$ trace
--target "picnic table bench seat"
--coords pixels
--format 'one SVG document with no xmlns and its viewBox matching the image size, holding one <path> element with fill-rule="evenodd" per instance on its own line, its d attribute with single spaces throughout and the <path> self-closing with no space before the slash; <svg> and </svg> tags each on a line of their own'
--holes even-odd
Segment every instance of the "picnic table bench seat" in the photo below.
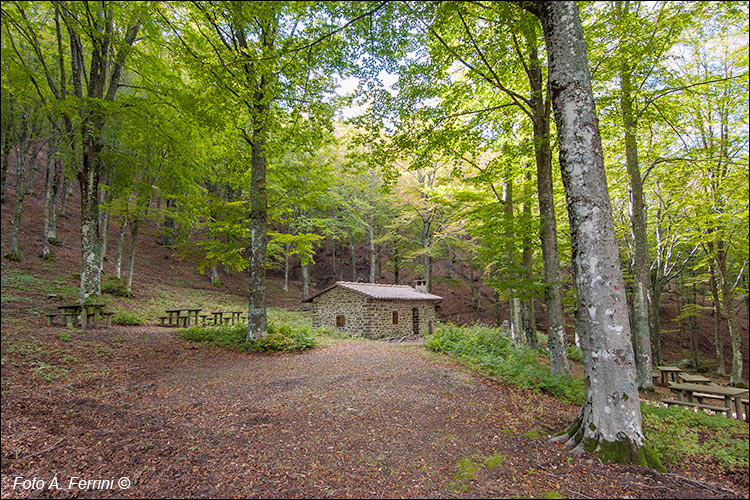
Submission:
<svg viewBox="0 0 750 500">
<path fill-rule="evenodd" d="M 729 408 L 725 407 L 714 406 L 701 403 L 690 402 L 686 401 L 672 400 L 666 399 L 661 401 L 668 405 L 666 406 L 677 405 L 686 406 L 699 408 L 703 409 L 707 409 L 719 413 L 724 413 L 726 416 L 730 410 Z"/>
<path fill-rule="evenodd" d="M 59 315 L 55 313 L 49 313 L 51 314 L 46 314 L 48 325 L 48 326 L 52 326 L 54 323 L 54 318 L 55 318 Z"/>
</svg>

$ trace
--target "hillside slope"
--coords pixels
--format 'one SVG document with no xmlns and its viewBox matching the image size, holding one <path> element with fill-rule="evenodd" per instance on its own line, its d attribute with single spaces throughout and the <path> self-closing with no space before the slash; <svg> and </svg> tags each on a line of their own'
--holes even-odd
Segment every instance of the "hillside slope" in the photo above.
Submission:
<svg viewBox="0 0 750 500">
<path fill-rule="evenodd" d="M 3 317 L 9 314 L 30 320 L 40 326 L 45 323 L 42 312 L 50 311 L 62 301 L 75 300 L 81 256 L 80 233 L 80 193 L 77 181 L 73 181 L 73 192 L 67 203 L 65 216 L 58 218 L 57 236 L 62 245 L 51 247 L 53 261 L 45 262 L 39 256 L 41 252 L 44 193 L 44 156 L 42 152 L 34 178 L 34 195 L 25 196 L 19 241 L 22 257 L 18 263 L 2 259 L 3 284 L 12 282 L 13 273 L 33 276 L 59 285 L 31 287 L 25 300 L 15 300 L 3 289 Z M 155 300 L 159 295 L 169 295 L 178 299 L 184 290 L 219 291 L 241 303 L 246 295 L 246 273 L 221 274 L 222 288 L 218 290 L 210 285 L 208 277 L 197 270 L 197 262 L 190 258 L 181 259 L 169 248 L 159 244 L 160 227 L 157 221 L 151 220 L 142 226 L 137 242 L 133 288 L 135 298 Z M 445 298 L 438 309 L 441 320 L 459 323 L 481 322 L 491 324 L 508 319 L 507 305 L 503 303 L 496 307 L 493 290 L 475 283 L 481 291 L 480 311 L 476 310 L 469 281 L 461 278 L 461 270 L 455 265 L 447 278 L 444 263 L 436 263 L 434 271 L 436 276 L 433 292 Z M 665 361 L 674 363 L 689 357 L 686 338 L 673 320 L 678 314 L 679 306 L 672 294 L 664 294 L 660 307 L 663 332 L 662 342 Z M 300 309 L 301 290 L 299 262 L 295 259 L 290 275 L 289 292 L 282 291 L 283 277 L 280 270 L 269 270 L 268 289 L 268 305 L 291 309 Z M 702 316 L 698 319 L 699 345 L 702 364 L 715 370 L 713 328 L 710 301 L 703 298 Z M 7 254 L 15 196 L 15 181 L 14 162 L 11 158 L 2 210 L 2 255 Z M 334 282 L 332 255 L 328 247 L 319 250 L 312 272 L 313 292 Z M 743 339 L 743 377 L 748 380 L 748 313 L 745 301 L 738 301 L 738 323 Z M 104 266 L 105 273 L 113 274 L 119 226 L 118 217 L 112 217 L 109 222 L 107 256 Z M 349 255 L 345 254 L 343 259 L 338 255 L 337 269 L 339 279 L 351 280 L 352 275 Z M 356 253 L 357 279 L 367 278 L 366 251 L 363 245 Z M 726 369 L 731 369 L 731 346 L 723 319 Z M 538 328 L 543 331 L 547 326 L 542 305 L 537 308 Z M 379 282 L 392 283 L 393 274 L 384 268 Z M 417 276 L 405 270 L 399 282 L 409 283 Z M 126 237 L 124 256 L 129 250 L 129 232 Z M 573 319 L 568 317 L 569 331 L 572 337 Z M 139 299 L 131 305 L 138 308 Z M 56 298 L 47 297 L 54 291 Z"/>
</svg>

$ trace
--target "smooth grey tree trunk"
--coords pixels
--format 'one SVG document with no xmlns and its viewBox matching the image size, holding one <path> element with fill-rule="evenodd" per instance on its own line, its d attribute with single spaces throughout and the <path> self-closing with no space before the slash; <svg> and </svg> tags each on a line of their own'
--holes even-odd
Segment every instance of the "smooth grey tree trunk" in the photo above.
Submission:
<svg viewBox="0 0 750 500">
<path fill-rule="evenodd" d="M 369 255 L 369 283 L 375 283 L 376 260 L 375 249 L 375 232 L 374 228 L 375 224 L 375 177 L 374 172 L 370 172 L 370 207 L 368 225 Z"/>
<path fill-rule="evenodd" d="M 57 158 L 54 163 L 55 168 L 54 170 L 52 190 L 50 197 L 48 236 L 48 242 L 55 244 L 59 244 L 56 231 L 57 227 L 57 202 L 59 195 L 59 190 L 61 183 L 61 179 L 64 174 L 64 163 Z"/>
<path fill-rule="evenodd" d="M 714 332 L 715 348 L 717 364 L 717 374 L 723 376 L 727 376 L 723 350 L 724 341 L 721 329 L 722 312 L 717 283 L 715 265 L 709 264 L 709 284 L 712 296 L 714 323 Z"/>
<path fill-rule="evenodd" d="M 109 211 L 107 210 L 100 210 L 99 216 L 100 220 L 100 245 L 99 264 L 100 272 L 103 272 L 103 263 L 106 258 L 107 245 L 108 239 Z M 105 203 L 107 196 L 104 190 L 100 187 L 100 204 Z"/>
<path fill-rule="evenodd" d="M 650 262 L 647 235 L 647 217 L 643 194 L 642 181 L 637 150 L 637 124 L 633 110 L 631 71 L 626 54 L 620 53 L 620 100 L 621 114 L 625 131 L 625 152 L 630 191 L 630 207 L 631 227 L 634 246 L 633 271 L 634 275 L 633 292 L 633 315 L 632 328 L 633 342 L 639 389 L 652 389 L 652 360 L 649 317 L 649 303 L 651 299 Z M 628 12 L 628 2 L 616 1 L 615 6 L 618 18 L 626 17 Z"/>
<path fill-rule="evenodd" d="M 542 22 L 549 62 L 549 81 L 560 146 L 560 163 L 567 202 L 579 305 L 579 322 L 584 350 L 584 376 L 586 399 L 576 420 L 559 438 L 580 451 L 594 452 L 605 462 L 631 462 L 663 469 L 658 459 L 646 445 L 642 429 L 640 402 L 637 386 L 625 291 L 606 180 L 601 142 L 592 91 L 585 44 L 577 4 L 571 1 L 534 2 L 532 9 Z"/>
<path fill-rule="evenodd" d="M 221 285 L 221 281 L 219 275 L 218 268 L 215 264 L 214 266 L 210 266 L 209 270 L 210 284 L 217 287 Z"/>
<path fill-rule="evenodd" d="M 266 263 L 268 219 L 266 172 L 267 163 L 265 150 L 268 131 L 268 124 L 270 109 L 265 94 L 268 84 L 267 77 L 263 74 L 259 88 L 254 93 L 253 135 L 251 145 L 251 180 L 250 195 L 251 203 L 250 224 L 249 275 L 248 331 L 246 337 L 247 341 L 255 341 L 267 335 L 267 316 L 265 299 L 266 295 Z"/>
<path fill-rule="evenodd" d="M 284 274 L 283 291 L 288 293 L 289 269 L 289 255 L 291 243 L 287 242 L 284 248 Z"/>
<path fill-rule="evenodd" d="M 736 313 L 732 292 L 732 283 L 727 271 L 727 253 L 725 243 L 721 240 L 716 243 L 717 250 L 715 259 L 719 273 L 720 296 L 727 322 L 732 349 L 732 362 L 730 376 L 730 385 L 736 386 L 744 383 L 742 376 L 742 338 L 737 326 Z"/>
<path fill-rule="evenodd" d="M 506 170 L 503 191 L 504 220 L 506 227 L 505 235 L 506 241 L 506 259 L 511 266 L 515 265 L 516 254 L 515 249 L 513 223 L 513 183 L 510 172 Z M 510 295 L 509 306 L 511 336 L 516 344 L 521 345 L 524 343 L 524 337 L 521 306 L 520 298 L 516 297 L 514 290 L 509 290 Z"/>
<path fill-rule="evenodd" d="M 26 178 L 25 174 L 26 152 L 24 146 L 26 141 L 22 140 L 16 146 L 16 185 L 15 202 L 9 242 L 9 251 L 6 257 L 16 261 L 20 259 L 20 254 L 18 244 L 18 237 L 25 194 L 26 192 L 24 184 Z"/>
<path fill-rule="evenodd" d="M 131 239 L 130 252 L 128 266 L 128 273 L 126 286 L 127 294 L 132 295 L 132 285 L 134 273 L 134 264 L 136 253 L 136 246 L 139 229 L 140 220 L 136 217 L 131 222 Z"/>
<path fill-rule="evenodd" d="M 66 212 L 67 201 L 72 194 L 73 187 L 71 178 L 70 180 L 67 175 L 63 175 L 62 179 L 61 192 L 61 201 L 60 205 L 59 214 L 62 217 L 67 217 Z"/>
<path fill-rule="evenodd" d="M 306 300 L 310 295 L 309 289 L 310 283 L 310 267 L 309 261 L 301 266 L 301 276 L 302 296 L 302 300 Z"/>
<path fill-rule="evenodd" d="M 127 219 L 122 216 L 120 225 L 118 241 L 116 257 L 115 264 L 115 274 L 118 280 L 121 279 L 121 265 L 122 261 L 123 247 L 125 236 L 127 224 Z"/>
<path fill-rule="evenodd" d="M 537 345 L 536 330 L 536 318 L 534 304 L 534 298 L 527 296 L 522 303 L 522 321 L 526 342 L 531 348 L 536 349 Z M 525 279 L 530 283 L 533 279 L 533 251 L 531 238 L 525 232 L 522 242 L 522 263 L 525 275 Z M 528 170 L 525 175 L 526 183 L 524 189 L 524 199 L 529 200 L 532 194 L 530 189 L 531 181 L 531 174 Z M 532 216 L 530 203 L 524 201 L 522 211 L 526 220 L 531 220 Z"/>
<path fill-rule="evenodd" d="M 42 236 L 42 251 L 41 255 L 42 259 L 49 260 L 51 259 L 49 244 L 52 206 L 53 200 L 52 194 L 54 186 L 55 176 L 55 160 L 51 153 L 54 148 L 52 139 L 48 139 L 48 153 L 46 162 L 45 179 L 45 195 L 44 214 Z"/>
<path fill-rule="evenodd" d="M 356 259 L 356 251 L 355 242 L 352 240 L 350 240 L 349 244 L 351 263 L 351 282 L 357 282 Z"/>
</svg>

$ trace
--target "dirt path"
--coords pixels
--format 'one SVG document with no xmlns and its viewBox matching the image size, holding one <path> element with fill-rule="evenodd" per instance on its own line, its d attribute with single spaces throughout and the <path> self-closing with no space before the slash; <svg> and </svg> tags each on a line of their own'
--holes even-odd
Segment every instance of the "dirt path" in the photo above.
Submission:
<svg viewBox="0 0 750 500">
<path fill-rule="evenodd" d="M 540 394 L 516 389 L 479 376 L 444 356 L 429 353 L 418 345 L 363 341 L 332 341 L 325 347 L 302 353 L 274 355 L 248 354 L 183 342 L 171 330 L 152 328 L 122 328 L 111 350 L 79 363 L 96 375 L 65 386 L 36 387 L 24 382 L 23 370 L 4 375 L 2 438 L 2 497 L 48 496 L 105 497 L 477 497 L 541 497 L 551 491 L 570 497 L 612 497 L 671 498 L 676 492 L 687 496 L 743 496 L 743 492 L 711 491 L 670 476 L 654 475 L 638 467 L 606 466 L 588 458 L 571 457 L 563 446 L 549 444 L 545 438 L 574 419 L 577 409 Z M 14 486 L 16 476 L 49 480 L 57 474 L 60 489 L 25 490 Z M 115 479 L 112 489 L 68 489 L 70 476 L 86 479 Z M 115 481 L 125 475 L 131 486 L 120 490 Z M 88 340 L 98 342 L 100 333 L 92 333 Z"/>
</svg>

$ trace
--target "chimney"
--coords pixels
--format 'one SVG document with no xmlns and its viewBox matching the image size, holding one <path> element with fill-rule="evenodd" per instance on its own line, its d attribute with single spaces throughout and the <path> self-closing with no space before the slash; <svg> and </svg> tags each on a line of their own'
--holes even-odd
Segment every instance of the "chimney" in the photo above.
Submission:
<svg viewBox="0 0 750 500">
<path fill-rule="evenodd" d="M 414 289 L 419 292 L 424 293 L 428 293 L 426 280 L 415 280 L 414 283 Z"/>
</svg>

